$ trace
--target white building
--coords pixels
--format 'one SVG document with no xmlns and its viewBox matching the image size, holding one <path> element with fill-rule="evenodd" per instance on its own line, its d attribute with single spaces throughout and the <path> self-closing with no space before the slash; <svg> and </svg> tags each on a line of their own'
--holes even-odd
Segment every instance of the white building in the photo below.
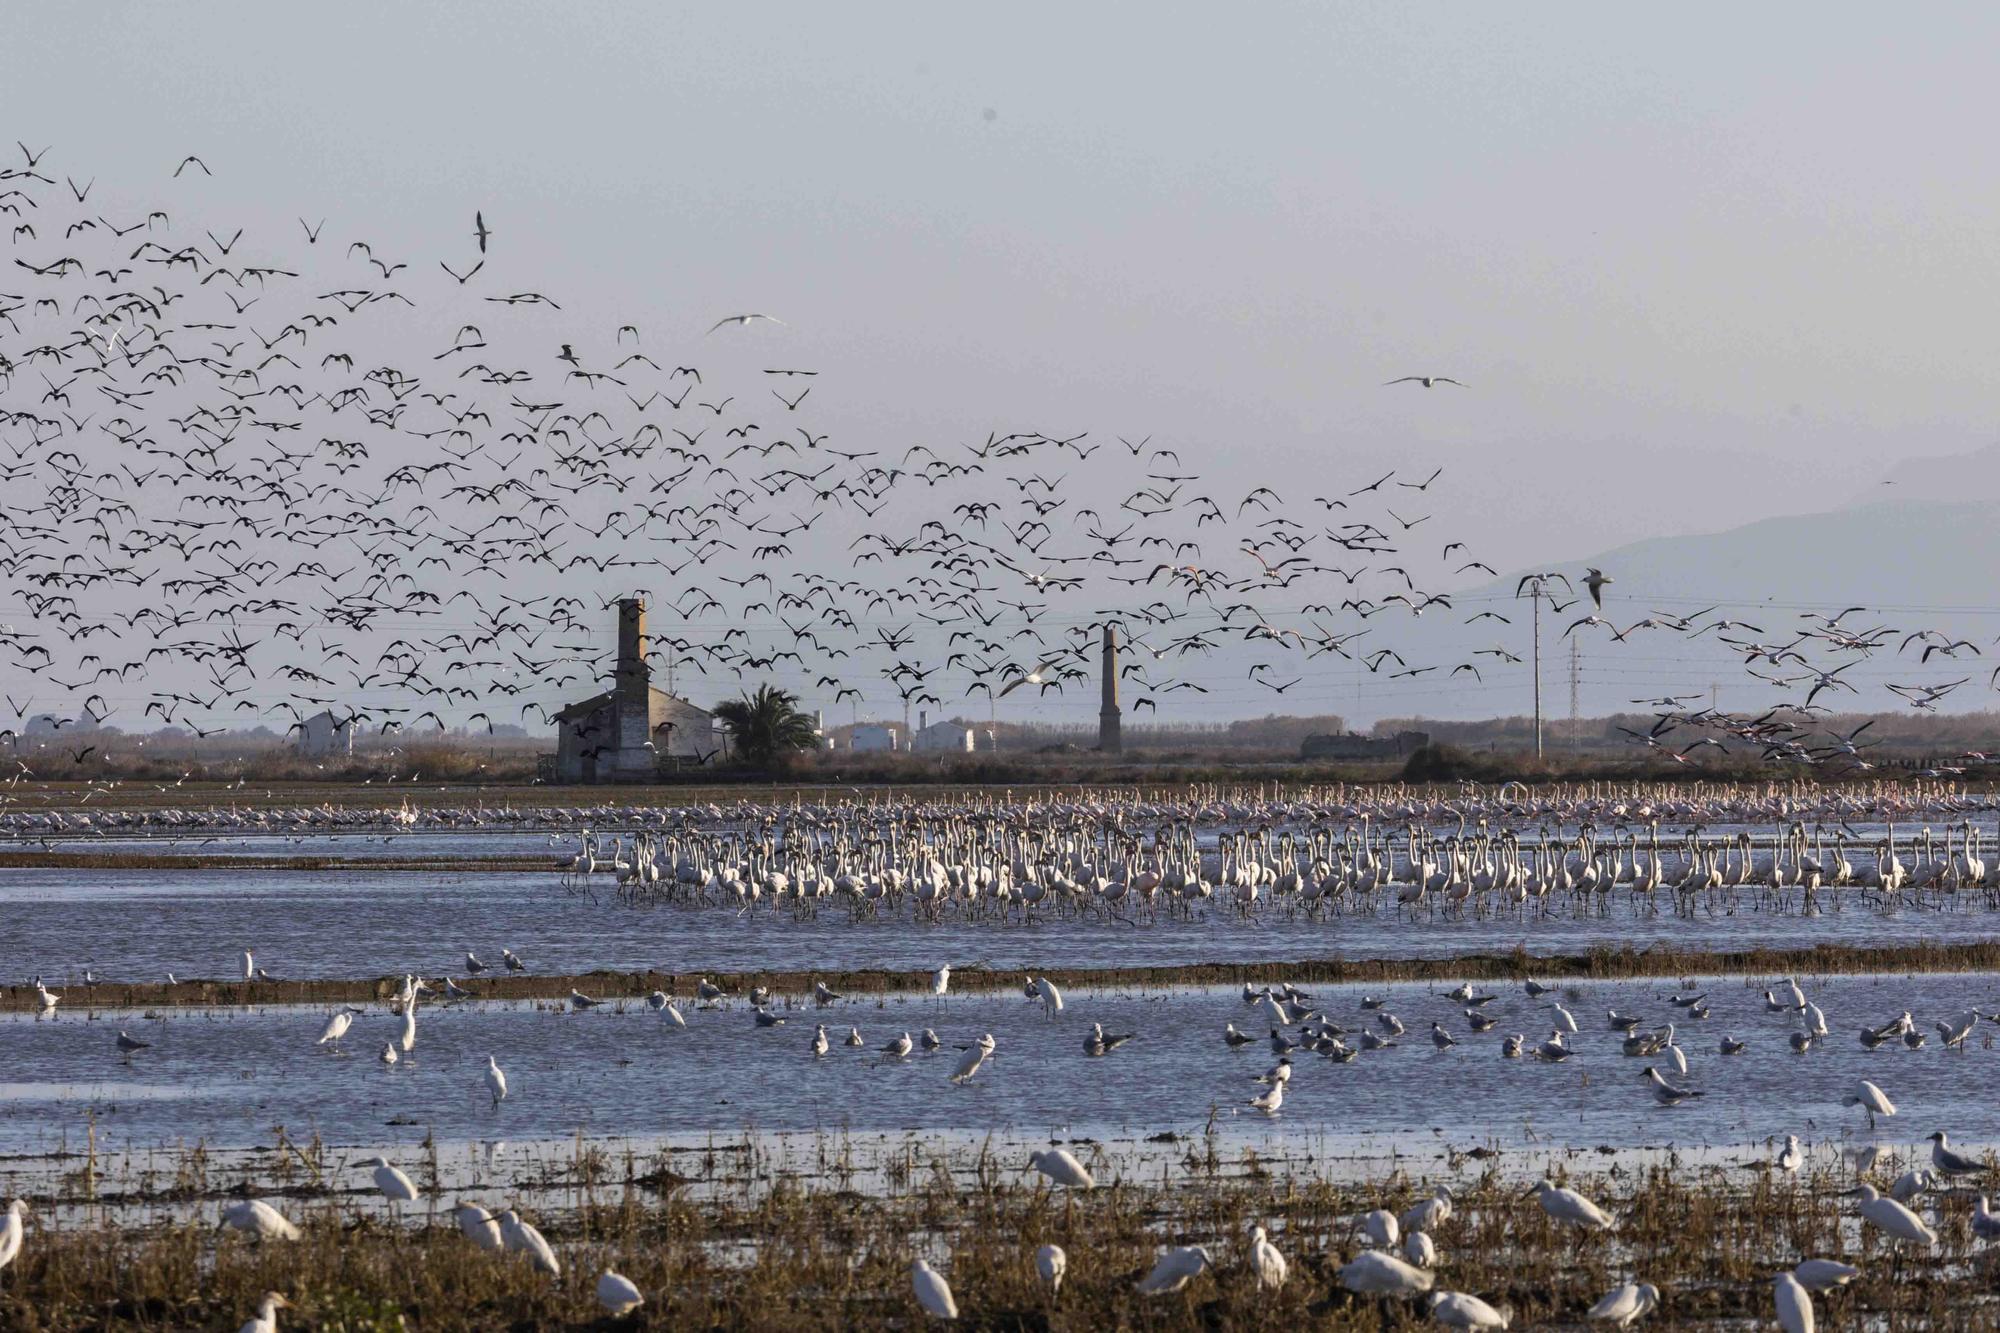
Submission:
<svg viewBox="0 0 2000 1333">
<path fill-rule="evenodd" d="M 927 720 L 927 714 L 920 713 L 918 728 L 911 734 L 909 748 L 914 751 L 932 753 L 968 753 L 974 751 L 974 732 L 970 729 L 945 719 L 931 725 Z"/>
<path fill-rule="evenodd" d="M 322 758 L 352 755 L 353 749 L 353 728 L 351 719 L 336 718 L 332 712 L 324 710 L 297 723 L 298 735 L 296 749 L 299 755 L 306 758 Z"/>
<path fill-rule="evenodd" d="M 874 723 L 855 725 L 850 734 L 850 749 L 858 753 L 895 751 L 898 747 L 898 734 L 894 727 Z"/>
</svg>

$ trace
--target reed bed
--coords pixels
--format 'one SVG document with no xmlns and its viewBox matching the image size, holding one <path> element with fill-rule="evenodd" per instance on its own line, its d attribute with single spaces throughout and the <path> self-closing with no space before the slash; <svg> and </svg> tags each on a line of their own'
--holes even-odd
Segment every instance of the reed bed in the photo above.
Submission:
<svg viewBox="0 0 2000 1333">
<path fill-rule="evenodd" d="M 1605 947 L 1572 954 L 1536 955 L 1523 949 L 1432 959 L 1348 959 L 1337 956 L 1280 961 L 1051 970 L 1045 974 L 1065 988 L 1159 989 L 1177 987 L 1291 984 L 1313 985 L 1459 981 L 1506 983 L 1534 978 L 1547 984 L 1644 978 L 1820 976 L 1873 973 L 2000 972 L 2000 936 L 1964 941 L 1919 941 L 1888 946 L 1814 945 L 1800 948 L 1729 950 Z M 852 994 L 928 992 L 933 973 L 913 970 L 830 969 L 741 972 L 595 971 L 579 974 L 508 974 L 467 979 L 460 983 L 477 998 L 507 1000 L 566 999 L 573 989 L 604 999 L 639 999 L 657 990 L 689 1001 L 701 976 L 736 994 L 768 986 L 781 1006 L 805 1003 L 816 980 Z M 387 1001 L 402 991 L 401 974 L 374 978 L 244 981 L 189 980 L 176 983 L 71 985 L 62 1002 L 68 1010 L 283 1004 L 325 1005 Z M 987 992 L 1020 988 L 1020 974 L 967 966 L 952 971 L 953 992 Z M 33 986 L 0 986 L 0 1011 L 29 1011 L 38 1003 Z"/>
<path fill-rule="evenodd" d="M 647 1303 L 621 1327 L 676 1329 L 920 1328 L 928 1323 L 911 1296 L 907 1264 L 921 1254 L 948 1276 L 968 1329 L 1404 1329 L 1430 1326 L 1418 1306 L 1350 1295 L 1337 1287 L 1337 1267 L 1358 1251 L 1354 1219 L 1373 1207 L 1401 1211 L 1437 1183 L 1410 1173 L 1336 1184 L 1193 1137 L 1179 1160 L 1073 1197 L 1053 1192 L 1019 1162 L 976 1147 L 930 1153 L 916 1146 L 860 1175 L 836 1138 L 827 1140 L 816 1176 L 775 1175 L 753 1150 L 700 1160 L 623 1158 L 579 1139 L 563 1182 L 564 1197 L 526 1210 L 558 1250 L 565 1275 L 552 1281 L 516 1257 L 484 1254 L 457 1232 L 434 1165 L 411 1171 L 425 1195 L 393 1222 L 372 1197 L 321 1188 L 323 1152 L 316 1144 L 271 1154 L 267 1179 L 233 1183 L 229 1197 L 260 1193 L 304 1228 L 299 1242 L 256 1242 L 215 1229 L 216 1196 L 200 1189 L 167 1220 L 121 1228 L 82 1201 L 80 1173 L 38 1208 L 21 1258 L 0 1277 L 0 1327 L 23 1330 L 236 1328 L 268 1289 L 295 1303 L 285 1328 L 472 1330 L 610 1327 L 593 1300 L 595 1276 L 609 1266 L 637 1283 Z M 1846 1259 L 1863 1271 L 1849 1288 L 1816 1296 L 1824 1327 L 1991 1329 L 2000 1318 L 1994 1262 L 1970 1233 L 1967 1195 L 1930 1195 L 1921 1204 L 1942 1237 L 1936 1250 L 1894 1253 L 1855 1227 L 1846 1170 L 1826 1163 L 1798 1173 L 1688 1166 L 1667 1155 L 1646 1166 L 1579 1171 L 1566 1178 L 1618 1217 L 1614 1232 L 1586 1236 L 1559 1228 L 1497 1161 L 1454 1174 L 1455 1214 L 1436 1229 L 1438 1288 L 1470 1292 L 1512 1312 L 1516 1329 L 1577 1326 L 1595 1298 L 1630 1277 L 1660 1286 L 1665 1303 L 1646 1328 L 1718 1328 L 1771 1321 L 1770 1276 L 1809 1257 Z M 1165 1245 L 1204 1244 L 1216 1265 L 1180 1294 L 1145 1298 L 1133 1286 Z M 1250 1226 L 1265 1225 L 1293 1268 L 1281 1292 L 1259 1292 L 1245 1267 Z M 1057 1300 L 1040 1287 L 1031 1262 L 1037 1246 L 1053 1242 L 1067 1250 L 1070 1271 Z M 707 1177 L 708 1191 L 692 1199 L 688 1171 Z"/>
</svg>

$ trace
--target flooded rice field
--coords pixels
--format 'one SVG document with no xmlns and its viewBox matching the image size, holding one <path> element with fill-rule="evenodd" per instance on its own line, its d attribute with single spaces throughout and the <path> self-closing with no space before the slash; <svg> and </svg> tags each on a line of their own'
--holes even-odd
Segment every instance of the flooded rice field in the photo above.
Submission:
<svg viewBox="0 0 2000 1333">
<path fill-rule="evenodd" d="M 1490 1032 L 1473 1033 L 1465 1004 L 1422 985 L 1378 989 L 1381 1009 L 1364 1009 L 1359 987 L 1316 990 L 1311 1005 L 1358 1047 L 1364 1033 L 1387 1034 L 1392 1014 L 1405 1033 L 1345 1064 L 1301 1049 L 1275 1117 L 1249 1104 L 1265 1089 L 1251 1080 L 1277 1060 L 1264 1011 L 1233 990 L 1073 991 L 1056 1019 L 1018 994 L 863 997 L 773 1009 L 785 1021 L 767 1028 L 740 999 L 710 1009 L 684 1004 L 685 1029 L 636 1001 L 577 1011 L 564 1002 L 420 1005 L 416 1044 L 391 1067 L 378 1058 L 404 1028 L 382 1005 L 360 1014 L 338 1044 L 316 1045 L 327 1013 L 295 1007 L 88 1012 L 74 993 L 49 1017 L 0 1018 L 0 1153 L 31 1155 L 79 1145 L 93 1127 L 103 1148 L 196 1142 L 229 1147 L 267 1140 L 273 1128 L 355 1144 L 666 1135 L 707 1130 L 1025 1133 L 1101 1137 L 1216 1128 L 1383 1137 L 1410 1143 L 1742 1146 L 1784 1136 L 1871 1141 L 1865 1113 L 1840 1104 L 1862 1077 L 1880 1085 L 1904 1113 L 1876 1131 L 1888 1143 L 1946 1128 L 1968 1144 L 2000 1139 L 1998 1026 L 1981 1017 L 1962 1051 L 1942 1049 L 1933 1021 L 2000 1008 L 2000 988 L 1983 976 L 1805 978 L 1832 1034 L 1801 1055 L 1787 1045 L 1801 1019 L 1767 1010 L 1762 981 L 1602 982 L 1530 999 L 1520 987 L 1491 987 Z M 1638 1017 L 1644 1031 L 1678 1020 L 1675 1041 L 1689 1069 L 1680 1074 L 1669 1050 L 1645 1059 L 1625 1055 L 1605 1011 Z M 1867 1051 L 1855 1034 L 1909 1010 L 1930 1043 L 1914 1051 L 1898 1040 Z M 1643 1071 L 1650 1065 L 1705 1095 L 1676 1106 L 1658 1106 Z M 1580 1025 L 1560 1063 L 1532 1056 L 1559 1022 L 1559 1000 Z M 969 1045 L 986 1033 L 994 1039 L 993 1057 L 961 1086 L 949 1080 Z M 1694 1019 L 1668 999 L 1690 985 L 1708 993 L 1709 1019 Z M 1129 1040 L 1101 1057 L 1085 1053 L 1093 1023 Z M 495 1106 L 483 1077 L 489 1055 L 504 1069 L 508 1096 Z M 1525 1058 L 1502 1058 L 1502 1039 L 1513 1032 L 1529 1038 Z M 150 1045 L 124 1059 L 114 1044 L 120 1030 Z M 919 1044 L 906 1059 L 882 1048 L 906 1032 Z M 1256 1039 L 1234 1048 L 1223 1039 L 1228 1022 Z M 810 1053 L 816 1023 L 826 1024 L 829 1051 Z M 1739 1055 L 1718 1054 L 1724 1036 L 1746 1043 Z M 1433 1021 L 1459 1044 L 1436 1049 Z M 941 1049 L 922 1049 L 925 1030 L 936 1032 Z"/>
<path fill-rule="evenodd" d="M 1470 952 L 1579 953 L 1599 946 L 1727 951 L 1832 944 L 1873 946 L 2000 935 L 2000 919 L 1977 907 L 1827 891 L 1811 914 L 1797 900 L 1747 889 L 1686 914 L 1615 891 L 1589 906 L 1558 900 L 1517 911 L 1414 909 L 1388 897 L 1310 913 L 1296 903 L 1265 901 L 1246 911 L 1213 899 L 1179 913 L 1131 914 L 1131 909 L 947 912 L 932 920 L 829 901 L 809 914 L 771 902 L 740 908 L 669 901 L 630 905 L 605 875 L 571 891 L 547 870 L 424 871 L 142 870 L 31 868 L 6 871 L 0 886 L 0 976 L 15 985 L 40 975 L 58 990 L 84 974 L 124 983 L 240 976 L 240 951 L 247 948 L 272 976 L 290 980 L 367 977 L 407 971 L 464 976 L 466 950 L 493 964 L 506 946 L 537 972 L 925 969 L 947 962 L 1013 970 L 1270 962 L 1314 958 L 1443 958 Z"/>
</svg>

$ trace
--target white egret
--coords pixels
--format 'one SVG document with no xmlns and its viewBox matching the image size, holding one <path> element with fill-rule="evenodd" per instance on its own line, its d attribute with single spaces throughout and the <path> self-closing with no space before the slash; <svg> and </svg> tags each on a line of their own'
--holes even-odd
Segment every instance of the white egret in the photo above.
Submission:
<svg viewBox="0 0 2000 1333">
<path fill-rule="evenodd" d="M 1074 1189 L 1094 1189 L 1094 1179 L 1088 1169 L 1066 1149 L 1056 1148 L 1050 1150 L 1031 1153 L 1029 1165 L 1055 1184 Z"/>
<path fill-rule="evenodd" d="M 1815 1323 L 1813 1306 L 1808 1291 L 1790 1272 L 1778 1274 L 1774 1280 L 1774 1297 L 1778 1321 L 1783 1333 L 1814 1333 Z"/>
<path fill-rule="evenodd" d="M 1860 1200 L 1857 1211 L 1864 1222 L 1881 1230 L 1894 1239 L 1919 1243 L 1933 1247 L 1937 1242 L 1936 1233 L 1913 1211 L 1897 1200 L 1881 1196 L 1872 1185 L 1862 1184 L 1849 1193 Z"/>
<path fill-rule="evenodd" d="M 23 1249 L 24 1241 L 25 1219 L 30 1211 L 24 1200 L 17 1198 L 11 1201 L 4 1213 L 0 1213 L 0 1273 L 15 1260 Z"/>
<path fill-rule="evenodd" d="M 480 1205 L 468 1202 L 459 1202 L 454 1209 L 454 1215 L 461 1232 L 483 1250 L 497 1254 L 506 1248 L 498 1221 L 491 1212 Z"/>
<path fill-rule="evenodd" d="M 1269 1241 L 1266 1229 L 1260 1224 L 1252 1229 L 1249 1265 L 1260 1291 L 1267 1287 L 1275 1290 L 1283 1287 L 1288 1277 L 1288 1264 L 1281 1252 Z"/>
<path fill-rule="evenodd" d="M 1939 1130 L 1927 1137 L 1932 1144 L 1931 1158 L 1934 1166 L 1939 1173 L 1947 1178 L 1952 1177 L 1985 1174 L 1985 1168 L 1982 1163 L 1950 1149 L 1946 1131 Z"/>
<path fill-rule="evenodd" d="M 400 1203 L 416 1201 L 418 1194 L 416 1188 L 408 1176 L 380 1155 L 354 1163 L 357 1168 L 373 1168 L 373 1181 L 378 1191 L 391 1205 L 392 1216 L 399 1215 Z"/>
<path fill-rule="evenodd" d="M 365 1012 L 361 1009 L 350 1007 L 343 1007 L 328 1017 L 315 1044 L 320 1045 L 333 1044 L 337 1046 L 340 1040 L 350 1028 L 355 1017 Z"/>
<path fill-rule="evenodd" d="M 598 1303 L 613 1316 L 622 1316 L 636 1309 L 644 1303 L 643 1297 L 634 1283 L 610 1269 L 606 1269 L 597 1280 L 595 1291 Z"/>
<path fill-rule="evenodd" d="M 1136 1284 L 1136 1290 L 1145 1295 L 1160 1295 L 1179 1291 L 1208 1268 L 1212 1261 L 1207 1249 L 1199 1245 L 1170 1248 L 1161 1255 L 1150 1272 Z"/>
<path fill-rule="evenodd" d="M 1814 1258 L 1805 1260 L 1796 1266 L 1793 1272 L 1798 1281 L 1810 1290 L 1824 1290 L 1843 1286 L 1858 1276 L 1860 1271 L 1857 1267 L 1839 1261 Z"/>
<path fill-rule="evenodd" d="M 37 995 L 38 1011 L 38 1016 L 45 1014 L 52 1014 L 61 999 L 61 995 L 49 992 L 41 981 L 37 979 L 34 984 Z"/>
<path fill-rule="evenodd" d="M 219 1225 L 252 1234 L 263 1240 L 296 1240 L 300 1238 L 300 1229 L 270 1205 L 260 1200 L 247 1200 L 229 1203 L 222 1210 Z"/>
<path fill-rule="evenodd" d="M 256 1316 L 241 1326 L 238 1333 L 278 1333 L 277 1310 L 289 1307 L 290 1303 L 282 1294 L 275 1292 L 266 1292 L 260 1302 Z"/>
<path fill-rule="evenodd" d="M 958 1319 L 958 1309 L 946 1279 L 921 1258 L 916 1258 L 911 1265 L 912 1285 L 917 1301 L 927 1314 L 942 1320 L 950 1321 Z"/>
<path fill-rule="evenodd" d="M 507 1081 L 495 1058 L 489 1055 L 487 1068 L 483 1077 L 495 1107 L 508 1096 Z"/>
<path fill-rule="evenodd" d="M 550 1245 L 534 1225 L 522 1220 L 512 1208 L 503 1211 L 499 1218 L 501 1235 L 507 1251 L 527 1254 L 532 1265 L 554 1277 L 560 1277 L 561 1266 Z"/>
<path fill-rule="evenodd" d="M 1985 1240 L 2000 1239 L 2000 1217 L 1990 1211 L 1988 1196 L 1982 1194 L 1978 1197 L 1971 1220 L 1971 1225 L 1974 1235 Z M 0 1244 L 0 1253 L 4 1253 L 4 1244 Z"/>
<path fill-rule="evenodd" d="M 1451 1192 L 1447 1186 L 1439 1185 L 1434 1188 L 1431 1196 L 1406 1209 L 1398 1220 L 1405 1231 L 1432 1231 L 1452 1216 L 1453 1210 Z"/>
<path fill-rule="evenodd" d="M 402 1029 L 398 1042 L 403 1052 L 407 1053 L 412 1051 L 416 1042 L 416 1020 L 417 1000 L 413 993 L 404 1005 Z"/>
<path fill-rule="evenodd" d="M 1887 1196 L 1898 1203 L 1906 1202 L 1935 1186 L 1938 1178 L 1929 1168 L 1913 1168 L 1900 1175 L 1892 1182 Z"/>
<path fill-rule="evenodd" d="M 973 1046 L 969 1047 L 948 1080 L 955 1084 L 962 1085 L 968 1082 L 979 1070 L 987 1058 L 993 1054 L 996 1044 L 992 1034 L 983 1034 Z"/>
<path fill-rule="evenodd" d="M 253 981 L 257 978 L 253 952 L 245 948 L 241 955 L 242 977 L 245 982 Z"/>
<path fill-rule="evenodd" d="M 1501 1312 L 1477 1296 L 1458 1292 L 1434 1292 L 1429 1298 L 1429 1312 L 1435 1321 L 1448 1327 L 1470 1329 L 1493 1329 L 1504 1330 L 1509 1327 L 1510 1316 Z"/>
<path fill-rule="evenodd" d="M 1573 1014 L 1560 1003 L 1552 1003 L 1550 1006 L 1557 1015 L 1556 1025 L 1559 1030 L 1571 1034 L 1576 1034 L 1579 1030 L 1576 1020 Z"/>
<path fill-rule="evenodd" d="M 1063 1011 L 1064 1003 L 1060 990 L 1046 977 L 1038 977 L 1034 983 L 1044 1008 L 1045 1017 L 1052 1021 Z"/>
<path fill-rule="evenodd" d="M 1558 1187 L 1548 1180 L 1542 1180 L 1533 1189 L 1544 1212 L 1554 1220 L 1586 1230 L 1608 1230 L 1614 1226 L 1614 1220 L 1590 1200 L 1576 1191 Z"/>
<path fill-rule="evenodd" d="M 685 1018 L 672 1001 L 663 991 L 655 991 L 648 998 L 648 1005 L 652 1010 L 677 1027 L 685 1029 L 686 1025 Z"/>
<path fill-rule="evenodd" d="M 1870 1129 L 1875 1128 L 1877 1116 L 1889 1117 L 1897 1114 L 1896 1107 L 1878 1086 L 1867 1080 L 1860 1080 L 1853 1092 L 1843 1099 L 1842 1106 L 1861 1106 L 1868 1112 Z"/>
<path fill-rule="evenodd" d="M 1066 1272 L 1067 1260 L 1065 1251 L 1059 1246 L 1051 1243 L 1041 1246 L 1036 1253 L 1035 1262 L 1037 1273 L 1049 1290 L 1052 1297 L 1059 1296 L 1061 1285 Z"/>
<path fill-rule="evenodd" d="M 1393 1255 L 1379 1250 L 1365 1250 L 1338 1270 L 1338 1280 L 1344 1289 L 1359 1294 L 1409 1298 L 1430 1291 L 1434 1281 L 1432 1274 Z"/>
<path fill-rule="evenodd" d="M 1626 1328 L 1659 1306 L 1661 1298 L 1657 1288 L 1650 1284 L 1627 1281 L 1609 1292 L 1593 1305 L 1585 1317 L 1593 1321 L 1607 1322 L 1620 1329 Z"/>
<path fill-rule="evenodd" d="M 1404 1256 L 1409 1262 L 1419 1268 L 1428 1269 L 1435 1267 L 1438 1259 L 1437 1247 L 1429 1234 L 1422 1230 L 1410 1230 L 1405 1235 L 1403 1244 Z"/>
<path fill-rule="evenodd" d="M 1357 1220 L 1357 1226 L 1373 1245 L 1386 1249 L 1396 1246 L 1400 1237 L 1399 1221 L 1394 1214 L 1382 1209 L 1375 1209 L 1361 1215 Z"/>
<path fill-rule="evenodd" d="M 942 997 L 947 993 L 952 969 L 948 963 L 937 968 L 932 977 L 932 995 Z"/>
</svg>

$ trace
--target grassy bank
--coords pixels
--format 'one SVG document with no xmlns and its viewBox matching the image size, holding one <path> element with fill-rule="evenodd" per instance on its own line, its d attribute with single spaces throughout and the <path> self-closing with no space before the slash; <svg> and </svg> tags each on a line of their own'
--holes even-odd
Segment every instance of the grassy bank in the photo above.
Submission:
<svg viewBox="0 0 2000 1333">
<path fill-rule="evenodd" d="M 407 1163 L 425 1196 L 405 1206 L 400 1226 L 347 1193 L 275 1199 L 305 1231 L 299 1241 L 256 1243 L 214 1230 L 215 1204 L 194 1203 L 174 1220 L 132 1230 L 91 1224 L 86 1211 L 31 1226 L 23 1254 L 0 1285 L 0 1325 L 13 1330 L 236 1329 L 268 1289 L 294 1302 L 282 1328 L 434 1331 L 608 1327 L 591 1294 L 597 1274 L 610 1266 L 636 1283 L 647 1303 L 618 1328 L 705 1329 L 925 1328 L 907 1273 L 912 1255 L 926 1256 L 949 1280 L 968 1329 L 1407 1329 L 1431 1326 L 1412 1305 L 1345 1293 L 1336 1273 L 1360 1248 L 1353 1219 L 1374 1207 L 1400 1211 L 1429 1194 L 1430 1181 L 1401 1176 L 1345 1185 L 1290 1178 L 1282 1161 L 1218 1163 L 1198 1139 L 1164 1179 L 1112 1183 L 1071 1198 L 1055 1196 L 1016 1160 L 911 1157 L 880 1191 L 843 1188 L 836 1160 L 824 1182 L 752 1189 L 695 1202 L 645 1162 L 580 1162 L 569 1205 L 539 1208 L 531 1217 L 558 1251 L 564 1275 L 553 1280 L 514 1256 L 484 1254 L 460 1235 L 418 1163 Z M 1824 1160 L 1800 1174 L 1659 1167 L 1569 1178 L 1618 1220 L 1613 1232 L 1583 1236 L 1557 1227 L 1511 1176 L 1454 1176 L 1454 1215 L 1433 1228 L 1438 1288 L 1468 1292 L 1511 1311 L 1517 1330 L 1579 1321 L 1596 1298 L 1628 1278 L 1658 1285 L 1665 1302 L 1645 1328 L 1698 1328 L 1772 1324 L 1771 1276 L 1809 1257 L 1846 1259 L 1863 1271 L 1848 1289 L 1815 1296 L 1823 1326 L 1952 1329 L 1994 1326 L 1993 1270 L 1967 1226 L 1971 1200 L 1963 1193 L 1918 1201 L 1941 1235 L 1939 1246 L 1888 1255 L 1877 1232 L 1854 1235 L 1847 1172 Z M 1165 1245 L 1203 1244 L 1215 1265 L 1178 1294 L 1148 1297 L 1133 1289 Z M 1250 1226 L 1264 1225 L 1292 1268 L 1281 1291 L 1259 1290 L 1246 1268 Z M 1066 1250 L 1069 1273 L 1057 1298 L 1037 1280 L 1032 1257 L 1048 1242 Z"/>
<path fill-rule="evenodd" d="M 1157 989 L 1174 986 L 1294 983 L 1298 985 L 1474 982 L 1517 983 L 1532 978 L 1551 984 L 1653 977 L 1736 976 L 1764 977 L 1927 972 L 2000 972 L 2000 937 L 1968 942 L 1920 942 L 1879 947 L 1821 945 L 1791 949 L 1708 950 L 1601 948 L 1580 953 L 1538 956 L 1519 950 L 1435 959 L 1345 959 L 1338 956 L 1267 962 L 1202 963 L 1178 966 L 1056 969 L 1045 974 L 1064 987 Z M 510 974 L 464 979 L 459 983 L 480 998 L 510 1000 L 566 999 L 573 989 L 603 999 L 639 999 L 659 990 L 690 1003 L 703 976 L 739 996 L 760 985 L 774 990 L 779 1003 L 806 1003 L 816 980 L 850 994 L 927 992 L 933 983 L 930 971 L 849 969 L 736 972 L 602 971 L 565 975 Z M 370 978 L 256 982 L 197 980 L 163 983 L 75 985 L 64 992 L 64 1009 L 364 1003 L 387 1000 L 401 989 L 401 976 Z M 954 993 L 1018 989 L 1022 975 L 967 966 L 951 973 Z M 38 1003 L 32 986 L 0 987 L 0 1010 L 30 1010 Z"/>
</svg>

